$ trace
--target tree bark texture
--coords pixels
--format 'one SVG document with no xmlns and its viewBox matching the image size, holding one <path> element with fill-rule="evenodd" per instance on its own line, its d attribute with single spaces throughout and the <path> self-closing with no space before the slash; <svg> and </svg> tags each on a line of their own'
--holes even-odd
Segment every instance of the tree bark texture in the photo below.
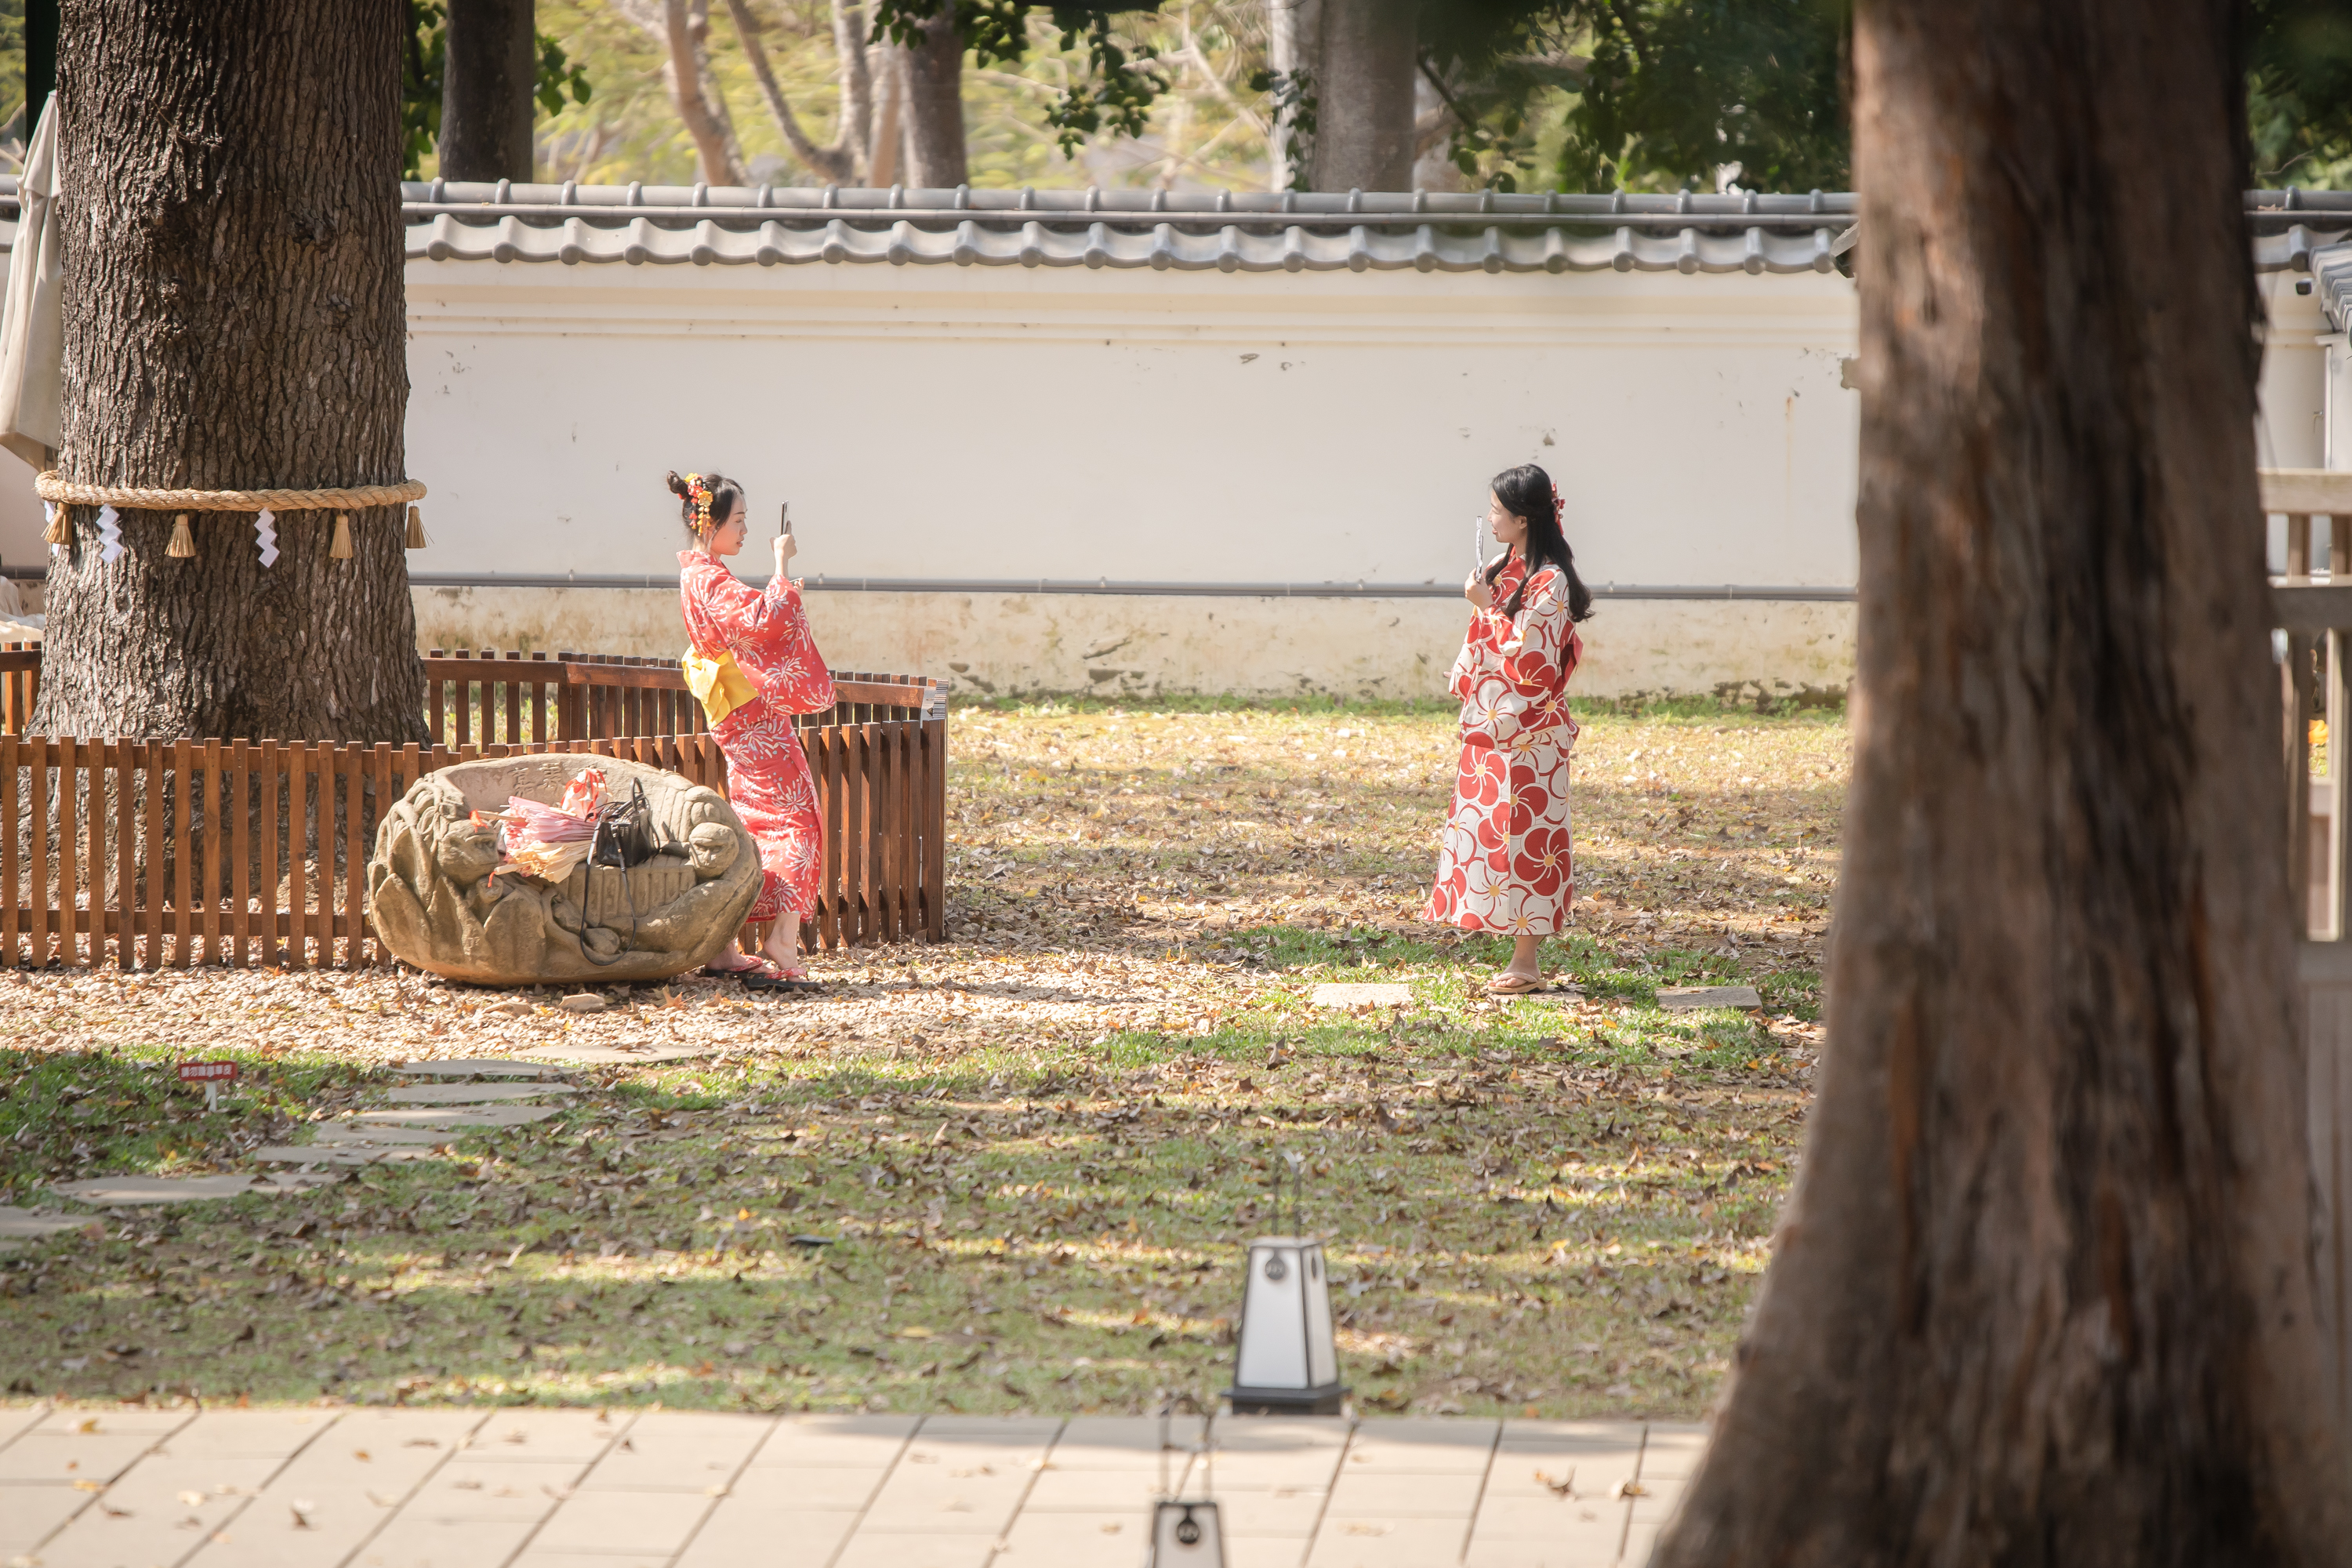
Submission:
<svg viewBox="0 0 2352 1568">
<path fill-rule="evenodd" d="M 697 148 L 698 176 L 705 184 L 744 186 L 751 182 L 727 104 L 719 90 L 709 59 L 709 0 L 663 0 L 660 37 L 667 54 L 664 69 L 674 104 Z"/>
<path fill-rule="evenodd" d="M 1414 152 L 1416 42 L 1415 0 L 1322 0 L 1320 63 L 1310 78 L 1318 107 L 1310 163 L 1314 188 L 1322 191 L 1402 191 L 1410 189 Z"/>
<path fill-rule="evenodd" d="M 967 154 L 961 89 L 964 45 L 951 5 L 943 5 L 940 13 L 923 24 L 923 39 L 906 52 L 908 163 L 903 181 L 911 188 L 950 189 L 967 183 Z"/>
<path fill-rule="evenodd" d="M 2252 300 L 2227 0 L 1874 0 L 1855 16 L 1862 309 L 1861 605 L 1853 770 L 1831 976 L 1828 1047 L 1803 1163 L 1708 1455 L 1654 1562 L 1670 1568 L 2337 1563 L 2347 1558 L 2346 1451 L 2325 1399 L 2284 828 L 2279 709 L 2254 480 Z"/>
<path fill-rule="evenodd" d="M 1269 68 L 1286 79 L 1296 79 L 1302 70 L 1312 76 L 1320 53 L 1322 0 L 1266 0 Z M 1300 133 L 1301 105 L 1295 101 L 1276 109 L 1268 141 L 1270 189 L 1277 192 L 1289 189 L 1297 171 L 1294 155 L 1306 153 L 1305 139 Z M 1295 139 L 1301 144 L 1294 150 Z"/>
<path fill-rule="evenodd" d="M 438 148 L 440 174 L 452 181 L 532 180 L 536 71 L 535 0 L 450 0 L 447 14 L 443 109 Z"/>
<path fill-rule="evenodd" d="M 847 145 L 853 151 L 853 178 L 864 179 L 873 135 L 874 84 L 865 9 L 858 0 L 832 0 L 831 8 L 841 94 L 840 121 L 835 143 Z"/>
<path fill-rule="evenodd" d="M 129 486 L 214 489 L 347 487 L 404 479 L 406 377 L 399 107 L 401 0 L 70 0 L 64 17 L 59 114 L 65 321 L 60 472 L 68 479 Z M 276 520 L 280 559 L 260 565 L 251 513 L 193 513 L 194 559 L 167 557 L 172 514 L 123 510 L 120 559 L 102 562 L 96 507 L 72 507 L 72 544 L 49 565 L 47 635 L 36 729 L 54 735 L 406 741 L 422 737 L 422 696 L 400 507 L 351 511 L 352 559 L 331 560 L 332 512 L 289 513 Z"/>
<path fill-rule="evenodd" d="M 856 110 L 850 97 L 849 57 L 843 57 L 843 126 L 834 143 L 821 147 L 809 136 L 783 92 L 759 35 L 760 26 L 746 0 L 727 0 L 730 18 L 761 93 L 773 121 L 796 157 L 815 175 L 830 184 L 854 184 L 864 139 L 851 131 Z M 842 32 L 841 0 L 835 0 L 836 44 Z M 859 78 L 864 74 L 863 50 L 856 50 Z"/>
</svg>

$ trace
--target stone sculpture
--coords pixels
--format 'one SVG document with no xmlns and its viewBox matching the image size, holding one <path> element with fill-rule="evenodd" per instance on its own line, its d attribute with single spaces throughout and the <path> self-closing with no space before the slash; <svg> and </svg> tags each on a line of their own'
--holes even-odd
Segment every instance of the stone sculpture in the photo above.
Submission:
<svg viewBox="0 0 2352 1568">
<path fill-rule="evenodd" d="M 367 873 L 371 913 L 381 940 L 403 962 L 448 978 L 493 985 L 655 982 L 707 963 L 735 936 L 759 892 L 763 876 L 756 845 L 722 795 L 672 773 L 614 758 L 557 753 L 462 763 L 425 776 L 383 816 Z M 656 852 L 633 867 L 580 866 L 560 885 L 494 870 L 501 859 L 494 828 L 473 826 L 471 813 L 504 811 L 514 795 L 553 805 L 581 769 L 593 766 L 604 773 L 608 801 L 644 786 Z"/>
</svg>

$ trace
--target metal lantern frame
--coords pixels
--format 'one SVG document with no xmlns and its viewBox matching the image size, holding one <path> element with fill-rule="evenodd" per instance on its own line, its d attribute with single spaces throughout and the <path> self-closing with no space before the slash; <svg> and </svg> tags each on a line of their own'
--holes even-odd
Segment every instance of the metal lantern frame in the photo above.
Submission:
<svg viewBox="0 0 2352 1568">
<path fill-rule="evenodd" d="M 1146 1538 L 1142 1568 L 1224 1568 L 1227 1559 L 1220 1509 L 1213 1495 L 1213 1409 L 1204 1412 L 1200 1445 L 1193 1450 L 1202 1458 L 1201 1496 L 1196 1500 L 1184 1500 L 1181 1484 L 1171 1488 L 1167 1459 L 1173 1448 L 1170 1433 L 1176 1399 L 1164 1400 L 1160 1410 L 1160 1482 Z"/>
<path fill-rule="evenodd" d="M 1303 1234 L 1303 1172 L 1297 1155 L 1286 1155 L 1292 1185 L 1291 1229 L 1288 1234 L 1262 1237 L 1249 1244 L 1242 1306 L 1235 1342 L 1234 1382 L 1225 1394 L 1234 1415 L 1336 1415 L 1342 1409 L 1349 1389 L 1339 1379 L 1336 1341 L 1329 1300 L 1328 1272 L 1321 1241 Z M 1265 1332 L 1294 1331 L 1298 1335 L 1300 1380 L 1296 1385 L 1244 1383 L 1254 1328 Z M 1289 1301 L 1283 1301 L 1284 1321 L 1250 1310 L 1262 1277 L 1275 1294 L 1290 1295 L 1284 1287 L 1296 1271 L 1296 1323 L 1288 1321 Z M 1275 1168 L 1275 1223 L 1281 1229 L 1282 1165 Z"/>
</svg>

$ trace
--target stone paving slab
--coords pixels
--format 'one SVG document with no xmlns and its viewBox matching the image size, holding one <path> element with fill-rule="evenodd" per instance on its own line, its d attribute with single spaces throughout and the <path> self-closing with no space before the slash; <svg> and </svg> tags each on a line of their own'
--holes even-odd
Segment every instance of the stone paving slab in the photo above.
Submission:
<svg viewBox="0 0 2352 1568">
<path fill-rule="evenodd" d="M 1312 994 L 1312 1005 L 1318 1007 L 1407 1006 L 1412 1004 L 1412 988 L 1406 984 L 1360 983 L 1324 983 L 1317 985 Z"/>
<path fill-rule="evenodd" d="M 366 1147 L 409 1146 L 422 1148 L 438 1147 L 457 1141 L 451 1130 L 392 1124 L 330 1122 L 319 1125 L 313 1147 L 332 1146 Z"/>
<path fill-rule="evenodd" d="M 467 1521 L 446 1522 L 426 1521 L 403 1513 L 369 1542 L 352 1561 L 353 1568 L 502 1568 L 530 1542 L 537 1522 Z"/>
<path fill-rule="evenodd" d="M 581 1483 L 581 1491 L 677 1492 L 698 1497 L 716 1496 L 727 1489 L 768 1434 L 774 1418 L 721 1413 L 653 1411 L 639 1415 L 630 1427 L 603 1456 Z"/>
<path fill-rule="evenodd" d="M 353 1142 L 300 1146 L 267 1146 L 254 1150 L 249 1157 L 258 1162 L 302 1166 L 353 1167 L 382 1163 L 437 1158 L 431 1148 L 396 1147 Z"/>
<path fill-rule="evenodd" d="M 90 1222 L 90 1216 L 37 1212 L 11 1205 L 0 1205 L 0 1238 L 36 1238 L 88 1226 Z"/>
<path fill-rule="evenodd" d="M 627 1435 L 637 1413 L 627 1410 L 604 1412 L 578 1409 L 524 1408 L 499 1408 L 464 1442 L 464 1458 L 471 1463 L 569 1461 L 585 1468 L 603 1457 L 611 1446 Z"/>
<path fill-rule="evenodd" d="M 0 1551 L 11 1563 L 21 1558 L 36 1561 L 38 1545 L 93 1502 L 93 1494 L 65 1484 L 0 1486 Z"/>
<path fill-rule="evenodd" d="M 506 1058 L 446 1058 L 415 1060 L 395 1065 L 393 1070 L 405 1076 L 452 1078 L 547 1079 L 556 1077 L 560 1069 L 546 1064 Z"/>
<path fill-rule="evenodd" d="M 546 1120 L 560 1113 L 558 1108 L 524 1105 L 492 1105 L 436 1110 L 421 1108 L 380 1110 L 357 1113 L 341 1125 L 363 1128 L 378 1125 L 445 1129 L 518 1126 Z"/>
<path fill-rule="evenodd" d="M 53 1190 L 59 1194 L 95 1206 L 192 1202 L 239 1196 L 250 1193 L 276 1196 L 299 1193 L 334 1179 L 331 1177 L 306 1177 L 297 1174 L 262 1176 L 224 1174 L 202 1177 L 172 1178 L 135 1175 L 101 1177 L 58 1184 Z"/>
<path fill-rule="evenodd" d="M 781 1500 L 736 1494 L 724 1500 L 705 1521 L 677 1562 L 677 1568 L 761 1568 L 766 1564 L 826 1563 L 838 1552 L 858 1525 L 865 1500 L 881 1476 L 874 1471 L 856 1506 L 815 1509 Z M 832 1475 L 856 1475 L 862 1472 L 833 1470 Z"/>
<path fill-rule="evenodd" d="M 37 1404 L 28 1405 L 0 1406 L 0 1449 L 24 1433 L 40 1425 L 50 1415 L 47 1405 Z"/>
<path fill-rule="evenodd" d="M 211 1429 L 184 1432 L 155 1445 L 152 1454 L 108 1489 L 100 1506 L 85 1510 L 40 1548 L 41 1568 L 170 1568 L 212 1534 L 226 1529 L 247 1502 L 324 1424 L 314 1423 L 305 1431 L 270 1412 L 226 1414 L 264 1415 L 239 1431 L 208 1415 L 191 1424 Z"/>
<path fill-rule="evenodd" d="M 1656 992 L 1657 1005 L 1664 1011 L 1681 1011 L 1716 1008 L 1757 1010 L 1762 1007 L 1761 996 L 1755 987 L 1744 985 L 1699 987 L 1663 987 Z"/>
<path fill-rule="evenodd" d="M 715 1045 L 690 1047 L 668 1046 L 635 1049 L 597 1045 L 551 1043 L 542 1046 L 518 1046 L 520 1054 L 559 1064 L 582 1065 L 646 1064 L 690 1059 L 709 1055 L 719 1047 Z"/>
<path fill-rule="evenodd" d="M 0 1407 L 0 1552 L 44 1568 L 730 1568 L 776 1561 L 818 1568 L 1076 1568 L 1139 1560 L 1160 1472 L 1160 1424 L 1150 1418 L 793 1415 L 517 1408 L 179 1410 Z M 1186 1451 L 1202 1437 L 1197 1419 L 1171 1424 L 1170 1483 L 1219 1502 L 1231 1568 L 1621 1568 L 1644 1559 L 1704 1450 L 1702 1429 L 1619 1422 L 1224 1417 L 1213 1424 L 1213 1465 Z"/>
<path fill-rule="evenodd" d="M 396 1105 L 485 1105 L 501 1102 L 529 1100 L 550 1095 L 566 1095 L 578 1092 L 572 1085 L 550 1082 L 502 1083 L 432 1083 L 398 1088 L 387 1091 L 386 1100 Z"/>
</svg>

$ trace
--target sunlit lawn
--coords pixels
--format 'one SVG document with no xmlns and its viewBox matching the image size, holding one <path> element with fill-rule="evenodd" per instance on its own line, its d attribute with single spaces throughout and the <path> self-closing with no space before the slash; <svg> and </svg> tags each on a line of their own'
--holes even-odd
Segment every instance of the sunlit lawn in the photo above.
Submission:
<svg viewBox="0 0 2352 1568">
<path fill-rule="evenodd" d="M 960 708 L 952 724 L 950 943 L 822 959 L 824 1001 L 753 1001 L 708 982 L 640 992 L 579 1028 L 712 1045 L 702 1060 L 582 1073 L 580 1105 L 537 1127 L 459 1138 L 454 1156 L 371 1168 L 315 1194 L 94 1215 L 92 1232 L 25 1246 L 0 1267 L 0 1323 L 13 1393 L 109 1397 L 161 1390 L 260 1400 L 468 1398 L 791 1408 L 1140 1410 L 1163 1388 L 1207 1396 L 1228 1381 L 1241 1242 L 1272 1224 L 1266 1184 L 1289 1155 L 1307 1170 L 1306 1224 L 1329 1239 L 1346 1376 L 1367 1408 L 1693 1415 L 1725 1371 L 1799 1143 L 1847 746 L 1840 715 L 1590 714 L 1579 756 L 1580 931 L 1556 957 L 1584 997 L 1488 1002 L 1475 989 L 1501 950 L 1414 920 L 1453 765 L 1452 713 L 1433 709 L 1093 707 Z M 1 1203 L 46 1205 L 45 1183 L 98 1172 L 224 1170 L 394 1080 L 383 1064 L 403 1055 L 498 1055 L 519 1034 L 576 1026 L 546 1015 L 492 1027 L 482 994 L 385 972 L 345 978 L 50 973 L 0 977 Z M 258 1079 L 211 1117 L 163 1070 L 193 1052 L 238 1058 Z M 1762 990 L 1764 1015 L 1661 1013 L 1659 985 L 1740 981 Z M 1317 1011 L 1307 995 L 1324 979 L 1403 981 L 1414 1001 L 1400 1010 Z"/>
</svg>

